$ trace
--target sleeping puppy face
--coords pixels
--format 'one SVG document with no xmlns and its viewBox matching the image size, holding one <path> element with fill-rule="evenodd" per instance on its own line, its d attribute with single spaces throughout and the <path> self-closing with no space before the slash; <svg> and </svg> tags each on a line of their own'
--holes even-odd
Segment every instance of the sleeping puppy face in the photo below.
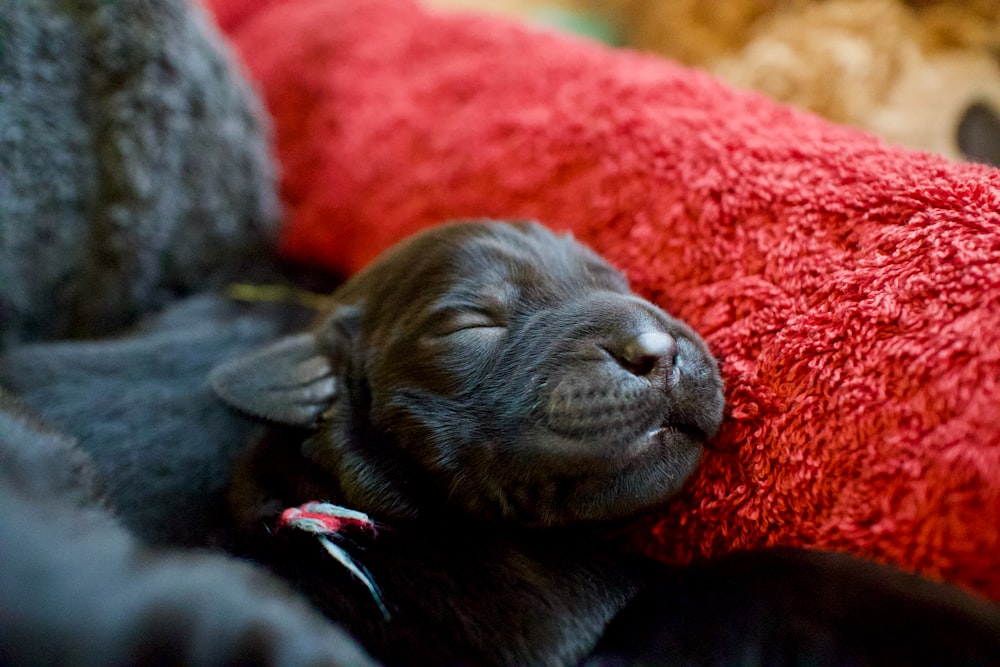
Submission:
<svg viewBox="0 0 1000 667">
<path fill-rule="evenodd" d="M 723 413 L 722 381 L 704 342 L 686 325 L 631 293 L 623 276 L 582 245 L 533 223 L 452 223 L 423 232 L 393 248 L 335 292 L 331 309 L 312 332 L 286 339 L 246 359 L 228 364 L 214 371 L 211 382 L 223 399 L 253 414 L 314 430 L 300 451 L 336 483 L 328 498 L 382 518 L 418 516 L 436 508 L 456 510 L 478 518 L 511 520 L 536 527 L 617 518 L 662 501 L 677 491 L 700 459 L 704 441 L 716 433 Z"/>
</svg>

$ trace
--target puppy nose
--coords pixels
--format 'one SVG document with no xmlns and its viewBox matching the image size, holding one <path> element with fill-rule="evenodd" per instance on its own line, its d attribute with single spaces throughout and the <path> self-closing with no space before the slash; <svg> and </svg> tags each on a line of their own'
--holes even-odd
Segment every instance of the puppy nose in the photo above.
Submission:
<svg viewBox="0 0 1000 667">
<path fill-rule="evenodd" d="M 658 331 L 649 331 L 631 337 L 625 338 L 617 345 L 609 350 L 623 368 L 638 376 L 648 376 L 656 370 L 662 371 L 671 369 L 677 351 L 677 342 L 673 337 L 666 333 Z"/>
</svg>

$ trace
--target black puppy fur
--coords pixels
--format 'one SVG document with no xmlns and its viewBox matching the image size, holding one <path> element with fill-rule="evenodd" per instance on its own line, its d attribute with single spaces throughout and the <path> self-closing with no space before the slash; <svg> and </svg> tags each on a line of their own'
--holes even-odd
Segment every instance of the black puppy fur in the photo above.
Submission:
<svg viewBox="0 0 1000 667">
<path fill-rule="evenodd" d="M 81 667 L 134 664 L 235 664 L 284 665 L 319 664 L 365 667 L 374 664 L 348 636 L 327 622 L 284 585 L 254 568 L 223 555 L 148 548 L 138 541 L 113 517 L 90 459 L 71 438 L 53 430 L 28 413 L 10 394 L 0 391 L 0 557 L 0 665 L 73 665 Z"/>
<path fill-rule="evenodd" d="M 482 222 L 444 225 L 419 234 L 388 252 L 334 293 L 331 311 L 312 332 L 289 338 L 253 356 L 216 369 L 211 380 L 221 396 L 240 409 L 283 423 L 314 430 L 300 451 L 308 462 L 303 477 L 322 471 L 328 479 L 307 494 L 280 498 L 279 505 L 307 500 L 314 492 L 383 519 L 409 519 L 448 509 L 481 519 L 545 526 L 624 517 L 664 500 L 677 491 L 700 459 L 704 442 L 717 431 L 723 414 L 722 381 L 706 345 L 688 326 L 631 293 L 623 276 L 582 245 L 533 223 Z"/>
<path fill-rule="evenodd" d="M 480 222 L 447 224 L 419 234 L 388 252 L 334 293 L 330 313 L 309 333 L 291 337 L 213 372 L 212 383 L 226 400 L 244 410 L 302 430 L 276 431 L 253 450 L 234 485 L 234 508 L 248 529 L 247 551 L 290 578 L 380 658 L 395 664 L 570 664 L 584 655 L 610 617 L 636 590 L 640 574 L 628 558 L 574 530 L 553 527 L 625 517 L 674 494 L 699 461 L 704 441 L 720 427 L 723 403 L 721 378 L 704 342 L 687 326 L 631 293 L 623 276 L 582 245 L 533 223 Z M 362 587 L 349 579 L 316 543 L 276 549 L 267 531 L 282 509 L 312 500 L 332 501 L 368 513 L 389 527 L 354 553 L 383 589 L 391 619 L 385 622 Z"/>
<path fill-rule="evenodd" d="M 229 520 L 224 509 L 227 484 L 237 457 L 262 430 L 260 424 L 233 411 L 221 410 L 206 379 L 212 367 L 231 358 L 246 354 L 277 337 L 305 327 L 315 316 L 314 310 L 276 303 L 258 305 L 238 303 L 216 295 L 203 295 L 182 301 L 125 337 L 94 341 L 25 345 L 0 358 L 0 384 L 17 395 L 49 424 L 76 439 L 103 479 L 108 480 L 110 498 L 126 528 L 150 544 L 203 545 Z"/>
<path fill-rule="evenodd" d="M 872 664 L 956 656 L 977 664 L 999 652 L 988 631 L 1000 629 L 996 608 L 941 586 L 910 587 L 915 579 L 857 559 L 778 550 L 734 557 L 691 568 L 653 568 L 618 553 L 591 522 L 619 518 L 665 499 L 684 482 L 722 418 L 721 380 L 706 346 L 688 327 L 631 294 L 622 276 L 584 247 L 533 224 L 480 223 L 442 226 L 402 243 L 334 293 L 332 311 L 309 333 L 295 336 L 213 372 L 213 384 L 227 400 L 245 410 L 286 424 L 253 449 L 234 485 L 235 509 L 248 528 L 245 545 L 249 553 L 289 579 L 382 660 L 395 665 L 563 665 L 577 662 L 598 638 L 605 623 L 639 589 L 647 589 L 616 622 L 591 660 L 597 665 L 729 664 L 761 657 L 761 664 Z M 330 500 L 369 512 L 388 525 L 374 538 L 359 533 L 348 547 L 381 587 L 391 615 L 386 621 L 365 589 L 323 551 L 311 536 L 268 533 L 279 510 L 310 500 Z M 902 633 L 886 633 L 886 640 L 854 643 L 857 628 L 886 622 L 867 610 L 906 610 L 893 616 Z M 903 651 L 899 639 L 909 631 L 926 636 L 925 651 Z M 933 625 L 951 627 L 956 634 L 924 632 Z"/>
<path fill-rule="evenodd" d="M 765 550 L 740 552 L 687 567 L 661 567 L 651 584 L 616 617 L 583 667 L 696 667 L 705 666 L 752 667 L 762 665 L 770 667 L 964 667 L 1000 665 L 1000 607 L 988 601 L 967 595 L 956 588 L 843 554 L 777 548 Z"/>
<path fill-rule="evenodd" d="M 317 465 L 314 440 L 326 427 L 273 427 L 262 444 L 251 447 L 237 491 L 245 524 L 233 549 L 256 558 L 303 592 L 390 665 L 571 664 L 598 640 L 603 624 L 638 590 L 642 594 L 616 618 L 592 658 L 600 665 L 735 664 L 751 655 L 771 664 L 840 664 L 838 656 L 859 655 L 852 664 L 1000 664 L 1000 615 L 996 606 L 855 558 L 769 549 L 683 568 L 668 568 L 622 556 L 596 526 L 523 528 L 517 515 L 495 522 L 465 501 L 450 506 L 434 490 L 435 477 L 410 470 L 388 472 L 388 478 L 431 487 L 405 491 L 400 508 L 430 498 L 427 507 L 384 520 L 376 536 L 347 532 L 342 543 L 381 585 L 387 620 L 363 585 L 333 561 L 313 537 L 284 529 L 270 534 L 274 512 L 303 500 L 342 500 L 328 466 Z M 251 664 L 368 664 L 351 640 L 307 610 L 278 581 L 220 554 L 147 549 L 125 527 L 162 544 L 220 544 L 214 514 L 233 459 L 260 426 L 208 397 L 206 369 L 301 325 L 281 309 L 238 306 L 216 297 L 199 297 L 179 304 L 151 325 L 121 339 L 22 347 L 0 357 L 0 385 L 16 388 L 26 403 L 82 446 L 32 421 L 5 401 L 0 407 L 0 611 L 0 664 L 105 664 L 154 660 L 196 664 L 240 659 Z M 305 389 L 300 409 L 280 412 L 286 421 L 322 413 Z M 102 474 L 120 521 L 109 514 L 92 479 Z M 526 512 L 527 517 L 554 517 L 561 505 L 549 502 L 544 512 Z M 398 459 L 373 457 L 370 465 L 395 463 Z M 898 650 L 909 637 L 919 651 Z"/>
<path fill-rule="evenodd" d="M 226 545 L 215 512 L 238 444 L 254 438 L 260 427 L 207 395 L 207 369 L 292 326 L 298 318 L 273 309 L 243 307 L 204 295 L 179 304 L 147 327 L 121 339 L 25 346 L 0 357 L 0 385 L 17 388 L 26 402 L 65 432 L 81 437 L 81 455 L 92 454 L 106 481 L 120 522 L 103 515 L 95 526 L 78 520 L 63 509 L 40 512 L 64 518 L 57 523 L 34 520 L 35 512 L 7 511 L 20 532 L 4 534 L 7 564 L 46 561 L 29 580 L 23 568 L 0 573 L 24 580 L 38 604 L 28 610 L 25 589 L 6 589 L 26 599 L 2 607 L 37 631 L 0 636 L 3 664 L 38 664 L 33 656 L 75 656 L 66 664 L 109 664 L 107 656 L 133 655 L 135 641 L 153 642 L 164 635 L 175 648 L 159 647 L 176 662 L 212 662 L 188 657 L 238 654 L 242 619 L 253 629 L 253 607 L 275 587 L 262 573 L 227 575 L 220 554 L 203 569 L 195 556 L 178 559 L 176 568 L 150 568 L 155 585 L 145 583 L 148 551 L 123 528 L 134 526 L 146 543 Z M 459 520 L 438 524 L 382 526 L 376 539 L 352 549 L 382 587 L 392 618 L 387 622 L 365 588 L 327 555 L 313 538 L 283 531 L 273 536 L 260 524 L 247 551 L 316 600 L 330 617 L 341 620 L 394 664 L 542 664 L 567 656 L 582 656 L 597 638 L 604 623 L 634 592 L 643 567 L 573 531 L 544 540 L 514 530 L 500 531 Z M 276 432 L 283 448 L 255 447 L 254 454 L 273 453 L 285 468 L 305 434 Z M 160 598 L 178 618 L 169 632 L 149 629 Z M 266 640 L 245 649 L 249 664 L 281 664 L 281 652 L 268 658 Z M 206 627 L 213 617 L 195 593 L 200 586 L 219 612 L 232 615 L 231 624 L 220 620 L 218 633 Z M 13 481 L 50 478 L 51 470 L 6 467 Z M 290 612 L 274 632 L 280 648 L 299 617 Z M 73 646 L 48 648 L 42 637 L 58 629 Z M 15 453 L 37 448 L 32 436 L 8 441 Z M 138 556 L 111 558 L 122 543 L 135 546 Z M 268 462 L 261 466 L 289 484 L 295 481 Z M 278 601 L 266 607 L 286 616 Z M 315 623 L 302 623 L 303 633 L 315 630 Z M 94 582 L 81 596 L 79 582 Z M 137 619 L 125 624 L 122 613 Z"/>
</svg>

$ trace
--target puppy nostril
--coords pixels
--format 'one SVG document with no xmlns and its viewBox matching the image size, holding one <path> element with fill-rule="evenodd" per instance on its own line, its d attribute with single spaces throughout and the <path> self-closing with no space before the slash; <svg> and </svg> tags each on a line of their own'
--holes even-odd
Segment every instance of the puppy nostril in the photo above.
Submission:
<svg viewBox="0 0 1000 667">
<path fill-rule="evenodd" d="M 638 376 L 647 376 L 656 369 L 669 369 L 672 365 L 677 352 L 677 342 L 673 337 L 666 333 L 654 331 L 641 334 L 625 340 L 617 350 L 609 350 L 623 368 Z"/>
</svg>

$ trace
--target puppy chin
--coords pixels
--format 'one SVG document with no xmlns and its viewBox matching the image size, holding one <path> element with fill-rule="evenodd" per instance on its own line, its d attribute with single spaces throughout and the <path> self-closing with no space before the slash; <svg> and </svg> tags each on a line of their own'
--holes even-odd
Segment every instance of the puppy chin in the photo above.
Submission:
<svg viewBox="0 0 1000 667">
<path fill-rule="evenodd" d="M 522 441 L 523 448 L 516 457 L 517 461 L 489 481 L 481 480 L 477 490 L 480 496 L 491 495 L 496 504 L 482 505 L 472 510 L 535 527 L 561 526 L 589 522 L 601 522 L 625 518 L 664 502 L 677 493 L 696 468 L 704 451 L 703 441 L 691 434 L 664 427 L 651 430 L 626 440 L 602 443 L 571 438 L 540 427 Z"/>
</svg>

